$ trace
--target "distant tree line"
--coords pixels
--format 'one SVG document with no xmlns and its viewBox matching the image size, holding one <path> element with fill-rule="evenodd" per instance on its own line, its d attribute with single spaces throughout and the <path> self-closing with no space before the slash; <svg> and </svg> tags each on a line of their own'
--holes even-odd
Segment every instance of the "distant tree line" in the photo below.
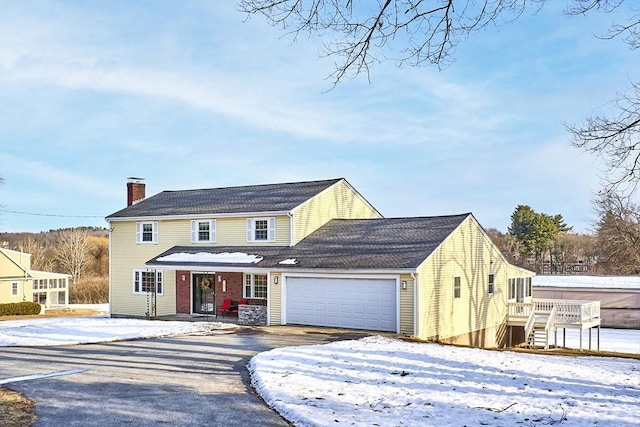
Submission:
<svg viewBox="0 0 640 427">
<path fill-rule="evenodd" d="M 104 303 L 108 301 L 109 245 L 108 232 L 105 228 L 91 227 L 72 228 L 53 230 L 37 233 L 0 233 L 0 243 L 3 248 L 16 250 L 31 254 L 31 270 L 47 271 L 68 274 L 72 275 L 69 292 L 70 303 Z"/>
<path fill-rule="evenodd" d="M 534 271 L 539 274 L 589 274 L 612 275 L 633 275 L 640 274 L 640 206 L 633 203 L 631 199 L 612 192 L 599 194 L 594 203 L 598 217 L 593 234 L 571 233 L 572 227 L 567 226 L 561 214 L 551 215 L 535 211 L 528 205 L 518 205 L 511 216 L 511 223 L 506 233 L 493 229 L 488 229 L 487 233 L 511 263 Z"/>
</svg>

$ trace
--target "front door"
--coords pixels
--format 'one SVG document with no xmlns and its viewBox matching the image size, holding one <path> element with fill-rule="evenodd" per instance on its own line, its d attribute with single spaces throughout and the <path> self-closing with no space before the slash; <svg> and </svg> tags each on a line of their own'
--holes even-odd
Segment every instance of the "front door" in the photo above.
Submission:
<svg viewBox="0 0 640 427">
<path fill-rule="evenodd" d="M 214 285 L 215 273 L 209 274 L 193 274 L 193 299 L 193 314 L 215 314 L 215 302 Z"/>
</svg>

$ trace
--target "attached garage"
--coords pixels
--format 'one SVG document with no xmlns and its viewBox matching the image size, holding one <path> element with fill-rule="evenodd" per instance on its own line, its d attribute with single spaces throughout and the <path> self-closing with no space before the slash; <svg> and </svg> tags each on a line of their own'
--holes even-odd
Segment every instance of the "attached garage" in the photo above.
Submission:
<svg viewBox="0 0 640 427">
<path fill-rule="evenodd" d="M 285 277 L 285 323 L 308 325 L 398 332 L 398 312 L 397 283 L 396 278 L 351 278 L 343 277 L 339 278 L 315 277 Z"/>
</svg>

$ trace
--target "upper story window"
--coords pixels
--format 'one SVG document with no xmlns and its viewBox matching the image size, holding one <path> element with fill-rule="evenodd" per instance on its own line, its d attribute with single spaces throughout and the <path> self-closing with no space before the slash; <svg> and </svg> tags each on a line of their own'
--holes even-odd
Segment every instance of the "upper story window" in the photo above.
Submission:
<svg viewBox="0 0 640 427">
<path fill-rule="evenodd" d="M 137 222 L 136 225 L 136 243 L 157 243 L 158 235 L 158 222 Z"/>
<path fill-rule="evenodd" d="M 455 276 L 457 277 L 454 277 L 454 298 L 456 298 L 456 299 L 461 297 L 461 279 L 459 276 Z"/>
<path fill-rule="evenodd" d="M 194 243 L 203 242 L 207 242 L 212 243 L 216 241 L 216 220 L 192 220 L 191 223 L 191 242 Z"/>
<path fill-rule="evenodd" d="M 495 275 L 493 274 L 489 274 L 488 277 L 488 294 L 494 294 L 495 290 Z"/>
<path fill-rule="evenodd" d="M 275 242 L 275 220 L 274 216 L 269 218 L 248 218 L 246 227 L 247 241 L 250 242 Z"/>
<path fill-rule="evenodd" d="M 17 296 L 18 294 L 19 286 L 18 282 L 12 282 L 11 287 L 11 295 L 13 296 Z"/>
<path fill-rule="evenodd" d="M 155 293 L 161 296 L 163 292 L 162 279 L 162 270 L 133 270 L 133 294 L 142 294 L 153 293 L 155 288 Z"/>
</svg>

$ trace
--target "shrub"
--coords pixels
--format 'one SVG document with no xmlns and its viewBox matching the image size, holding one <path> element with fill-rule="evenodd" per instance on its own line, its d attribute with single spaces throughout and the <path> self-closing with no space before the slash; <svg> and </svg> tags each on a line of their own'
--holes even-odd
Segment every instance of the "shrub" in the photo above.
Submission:
<svg viewBox="0 0 640 427">
<path fill-rule="evenodd" d="M 108 302 L 109 292 L 108 277 L 83 277 L 82 279 L 76 282 L 72 282 L 70 285 L 69 302 L 72 304 L 95 304 Z"/>
<path fill-rule="evenodd" d="M 39 314 L 41 310 L 40 304 L 33 302 L 21 302 L 17 303 L 10 303 L 0 304 L 0 316 L 7 315 L 5 316 L 14 315 L 30 315 Z"/>
</svg>

